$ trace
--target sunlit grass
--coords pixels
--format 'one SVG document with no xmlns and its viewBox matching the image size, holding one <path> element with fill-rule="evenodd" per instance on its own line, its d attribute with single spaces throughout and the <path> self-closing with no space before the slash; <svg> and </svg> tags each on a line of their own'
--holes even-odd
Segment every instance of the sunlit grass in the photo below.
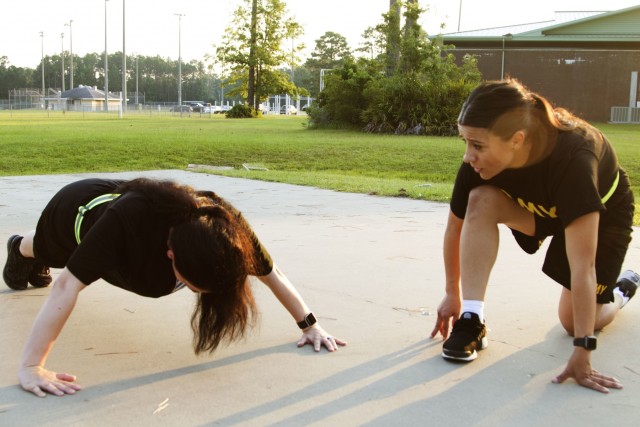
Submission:
<svg viewBox="0 0 640 427">
<path fill-rule="evenodd" d="M 0 176 L 169 169 L 184 169 L 190 164 L 234 167 L 229 171 L 207 170 L 212 173 L 238 177 L 313 186 L 341 191 L 406 197 L 447 202 L 465 148 L 458 138 L 374 135 L 344 130 L 308 130 L 304 127 L 307 118 L 275 115 L 257 119 L 227 119 L 223 116 L 193 114 L 189 117 L 157 112 L 129 112 L 119 119 L 117 114 L 44 112 L 15 112 L 0 111 Z M 615 146 L 621 163 L 630 175 L 637 199 L 640 187 L 640 149 L 638 145 L 639 126 L 598 124 Z M 242 164 L 260 164 L 269 171 L 245 170 Z M 640 214 L 636 208 L 635 224 L 640 224 Z"/>
</svg>

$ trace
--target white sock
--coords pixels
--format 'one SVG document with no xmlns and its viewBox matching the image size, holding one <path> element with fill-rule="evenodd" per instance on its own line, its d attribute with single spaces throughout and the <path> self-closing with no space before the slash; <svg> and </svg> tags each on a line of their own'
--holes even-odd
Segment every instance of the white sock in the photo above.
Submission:
<svg viewBox="0 0 640 427">
<path fill-rule="evenodd" d="M 615 289 L 614 287 L 613 293 L 620 296 L 622 303 L 620 307 L 621 308 L 625 306 L 623 305 L 626 305 L 630 299 L 628 296 L 627 298 L 617 286 Z"/>
<path fill-rule="evenodd" d="M 461 313 L 467 312 L 476 313 L 483 324 L 485 320 L 484 317 L 484 301 L 478 300 L 467 300 L 463 299 Z"/>
</svg>

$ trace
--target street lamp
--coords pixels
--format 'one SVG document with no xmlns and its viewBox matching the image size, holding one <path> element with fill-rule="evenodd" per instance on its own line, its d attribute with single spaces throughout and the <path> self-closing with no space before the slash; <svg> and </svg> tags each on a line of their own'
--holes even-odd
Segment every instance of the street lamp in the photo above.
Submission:
<svg viewBox="0 0 640 427">
<path fill-rule="evenodd" d="M 61 33 L 61 48 L 62 46 L 61 55 L 61 62 L 62 82 L 62 88 L 61 93 L 65 91 L 64 64 L 64 41 L 63 43 L 64 37 L 64 33 Z"/>
<path fill-rule="evenodd" d="M 108 64 L 107 41 L 107 2 L 110 0 L 105 0 L 105 42 L 104 57 L 105 79 L 105 102 L 104 106 L 105 112 L 108 112 Z"/>
<path fill-rule="evenodd" d="M 126 72 L 126 60 L 125 39 L 126 41 L 125 32 L 125 0 L 123 0 L 123 40 L 122 63 L 122 111 L 125 112 L 127 108 L 127 90 L 126 83 L 127 85 Z"/>
<path fill-rule="evenodd" d="M 135 70 L 136 76 L 135 95 L 135 99 L 136 109 L 138 106 L 139 101 L 138 96 L 138 74 L 139 76 L 138 69 L 138 55 L 140 55 L 136 52 L 132 52 L 135 57 L 135 66 L 136 72 Z"/>
<path fill-rule="evenodd" d="M 72 24 L 73 20 L 70 20 L 68 24 L 66 22 L 65 25 L 69 27 L 70 35 L 70 85 L 70 89 L 74 89 L 74 84 L 73 80 L 74 76 L 74 62 L 73 55 L 72 34 Z"/>
<path fill-rule="evenodd" d="M 173 15 L 178 16 L 179 22 L 179 48 L 178 71 L 178 105 L 180 110 L 181 116 L 182 114 L 182 107 L 181 109 L 182 102 L 181 79 L 181 18 L 186 15 L 177 13 Z"/>
<path fill-rule="evenodd" d="M 44 34 L 41 30 L 40 34 L 41 40 L 41 62 L 42 82 L 42 95 L 44 99 L 45 93 L 45 85 L 44 64 L 44 49 L 43 44 Z"/>
</svg>

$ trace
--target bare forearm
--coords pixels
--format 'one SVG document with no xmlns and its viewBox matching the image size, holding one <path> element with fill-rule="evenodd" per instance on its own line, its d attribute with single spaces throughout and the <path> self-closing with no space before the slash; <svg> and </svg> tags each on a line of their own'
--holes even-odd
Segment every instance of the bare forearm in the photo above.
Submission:
<svg viewBox="0 0 640 427">
<path fill-rule="evenodd" d="M 309 312 L 311 311 L 295 288 L 284 274 L 274 265 L 272 272 L 266 276 L 260 276 L 259 279 L 266 285 L 267 285 L 279 301 L 297 322 L 302 321 Z"/>
<path fill-rule="evenodd" d="M 580 269 L 584 271 L 572 271 L 572 275 L 571 286 L 572 290 L 571 294 L 572 298 L 574 329 L 574 336 L 579 337 L 589 336 L 594 334 L 596 311 L 596 282 L 595 271 L 590 271 L 590 269 Z"/>
<path fill-rule="evenodd" d="M 460 295 L 460 287 L 459 283 L 460 277 L 459 247 L 460 243 L 460 236 L 462 224 L 462 220 L 458 219 L 454 214 L 450 212 L 448 221 L 444 236 L 443 249 L 443 256 L 446 279 L 446 286 L 445 290 L 448 295 Z"/>
<path fill-rule="evenodd" d="M 73 276 L 69 278 L 64 272 L 53 286 L 50 294 L 40 311 L 34 323 L 31 331 L 26 343 L 21 362 L 21 367 L 36 366 L 43 366 L 58 336 L 74 307 L 76 302 L 78 293 L 84 285 L 78 286 L 78 283 L 73 283 Z"/>
</svg>

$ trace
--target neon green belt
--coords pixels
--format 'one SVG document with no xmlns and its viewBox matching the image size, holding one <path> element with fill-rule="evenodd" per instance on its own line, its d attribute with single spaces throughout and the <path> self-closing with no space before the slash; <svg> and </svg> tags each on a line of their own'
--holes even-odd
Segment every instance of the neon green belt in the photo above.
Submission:
<svg viewBox="0 0 640 427">
<path fill-rule="evenodd" d="M 81 240 L 80 235 L 81 227 L 84 216 L 86 213 L 95 207 L 102 204 L 113 200 L 120 196 L 120 194 L 105 194 L 95 198 L 85 205 L 78 208 L 78 213 L 76 217 L 75 222 L 74 228 L 76 241 L 79 245 Z"/>
<path fill-rule="evenodd" d="M 604 204 L 611 198 L 611 197 L 614 193 L 618 185 L 620 176 L 619 170 L 616 175 L 616 177 L 610 189 L 605 196 L 601 199 L 603 205 Z"/>
</svg>

